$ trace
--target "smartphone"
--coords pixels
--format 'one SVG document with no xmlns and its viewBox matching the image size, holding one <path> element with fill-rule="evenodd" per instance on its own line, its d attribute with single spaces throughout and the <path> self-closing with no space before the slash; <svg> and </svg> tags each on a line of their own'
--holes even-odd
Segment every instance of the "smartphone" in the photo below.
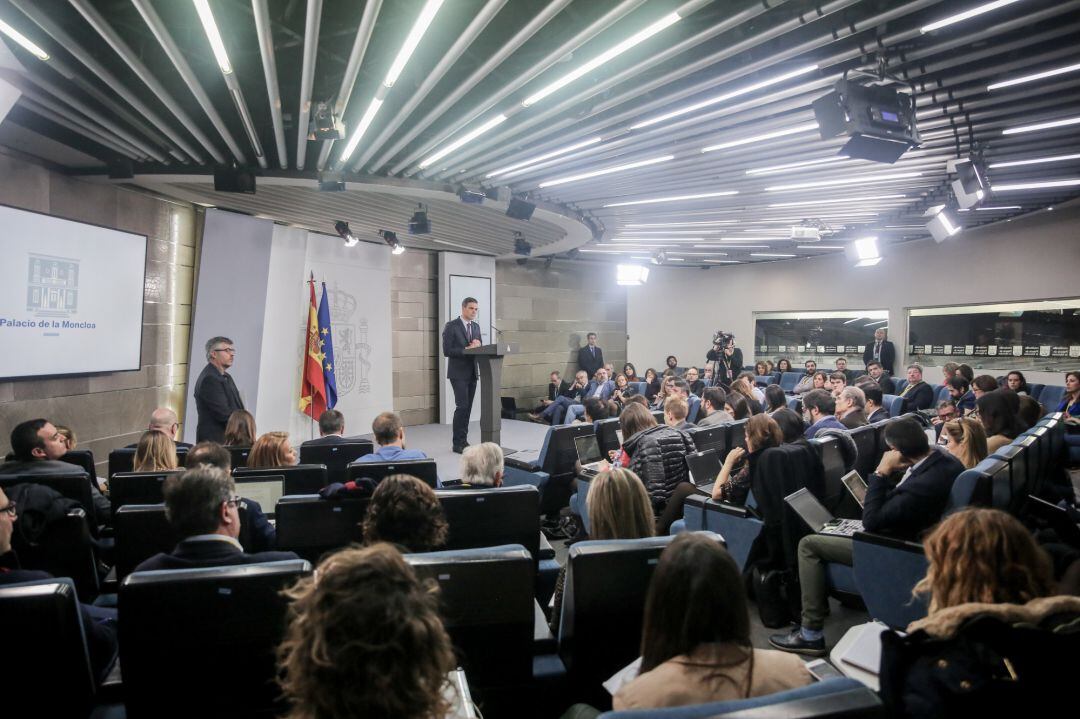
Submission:
<svg viewBox="0 0 1080 719">
<path fill-rule="evenodd" d="M 839 670 L 825 659 L 817 659 L 806 664 L 807 670 L 819 681 L 823 681 L 830 679 L 840 678 L 844 676 Z"/>
</svg>

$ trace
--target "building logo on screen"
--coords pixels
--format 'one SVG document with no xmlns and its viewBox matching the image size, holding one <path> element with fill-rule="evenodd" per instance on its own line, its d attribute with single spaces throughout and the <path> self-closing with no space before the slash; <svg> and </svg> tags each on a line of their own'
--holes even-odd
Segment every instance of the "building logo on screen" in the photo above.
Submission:
<svg viewBox="0 0 1080 719">
<path fill-rule="evenodd" d="M 358 305 L 356 297 L 336 287 L 328 292 L 334 337 L 336 367 L 335 374 L 339 395 L 347 394 L 355 389 L 363 395 L 372 392 L 369 377 L 371 366 L 369 359 L 372 349 L 368 342 L 368 325 L 366 317 L 354 318 Z"/>
<path fill-rule="evenodd" d="M 69 317 L 75 314 L 78 308 L 79 260 L 31 253 L 28 258 L 27 309 L 40 317 Z"/>
</svg>

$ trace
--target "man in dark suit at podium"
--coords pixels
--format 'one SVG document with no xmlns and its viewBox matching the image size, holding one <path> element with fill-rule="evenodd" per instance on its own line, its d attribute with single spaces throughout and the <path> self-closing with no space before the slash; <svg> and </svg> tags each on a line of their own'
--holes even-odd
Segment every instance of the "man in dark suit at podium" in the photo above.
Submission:
<svg viewBox="0 0 1080 719">
<path fill-rule="evenodd" d="M 479 347 L 482 343 L 480 325 L 474 321 L 478 312 L 478 303 L 475 298 L 467 297 L 462 301 L 460 317 L 450 321 L 445 325 L 442 336 L 443 354 L 447 359 L 447 377 L 451 383 L 455 400 L 455 410 L 453 418 L 453 428 L 452 451 L 460 454 L 468 444 L 467 440 L 470 415 L 478 379 L 478 371 L 475 359 L 463 354 L 465 349 Z"/>
</svg>

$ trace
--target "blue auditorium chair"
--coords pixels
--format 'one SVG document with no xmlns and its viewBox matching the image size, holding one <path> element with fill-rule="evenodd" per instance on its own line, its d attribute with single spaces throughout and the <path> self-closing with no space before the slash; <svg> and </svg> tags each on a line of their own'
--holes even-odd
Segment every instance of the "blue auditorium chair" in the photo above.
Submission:
<svg viewBox="0 0 1080 719">
<path fill-rule="evenodd" d="M 324 501 L 318 494 L 306 495 L 282 496 L 278 501 L 275 508 L 277 548 L 284 551 L 291 551 L 315 564 L 325 554 L 363 539 L 361 524 L 370 501 L 367 497 L 348 497 Z"/>
<path fill-rule="evenodd" d="M 741 571 L 745 566 L 752 547 L 763 527 L 763 522 L 745 507 L 716 501 L 702 494 L 693 494 L 684 500 L 684 527 L 686 531 L 709 531 L 723 537 L 728 550 Z"/>
<path fill-rule="evenodd" d="M 1052 385 L 1045 385 L 1036 399 L 1050 412 L 1056 411 L 1061 402 L 1065 392 L 1064 386 Z"/>
<path fill-rule="evenodd" d="M 885 395 L 883 398 L 883 406 L 888 410 L 890 418 L 895 417 L 899 417 L 903 415 L 904 398 L 900 396 Z"/>
<path fill-rule="evenodd" d="M 696 422 L 701 408 L 701 398 L 696 395 L 690 394 L 688 401 L 688 410 L 687 421 L 692 424 Z"/>
<path fill-rule="evenodd" d="M 1007 481 L 993 484 L 994 495 L 993 500 L 994 506 L 1008 511 L 1016 516 L 1020 515 L 1029 495 L 1036 494 L 1037 478 L 1034 473 L 1038 470 L 1037 459 L 1024 442 L 1028 437 L 1019 438 L 1000 448 L 990 456 L 1004 461 L 1008 464 Z"/>
<path fill-rule="evenodd" d="M 936 408 L 937 404 L 942 401 L 946 400 L 950 398 L 949 389 L 948 385 L 942 385 L 935 388 L 934 400 L 932 407 Z"/>
<path fill-rule="evenodd" d="M 540 509 L 543 514 L 555 512 L 567 504 L 570 495 L 575 463 L 577 458 L 574 437 L 593 434 L 595 430 L 592 424 L 556 425 L 549 428 L 539 452 L 519 452 L 506 456 L 504 470 L 504 486 L 530 484 L 540 491 Z"/>
<path fill-rule="evenodd" d="M 805 374 L 804 372 L 784 372 L 781 376 L 779 383 L 782 389 L 787 393 L 791 393 Z"/>
<path fill-rule="evenodd" d="M 645 395 L 648 387 L 648 383 L 643 381 L 634 382 L 628 383 L 630 385 L 634 385 L 636 388 L 636 394 Z"/>
<path fill-rule="evenodd" d="M 159 553 L 170 553 L 177 544 L 177 534 L 167 520 L 164 503 L 155 504 L 125 504 L 114 513 L 113 520 L 115 536 L 115 564 L 117 580 L 121 581 L 142 562 Z"/>
<path fill-rule="evenodd" d="M 908 384 L 908 380 L 905 378 L 894 378 L 894 383 L 895 389 L 897 393 L 903 392 Z"/>
<path fill-rule="evenodd" d="M 929 565 L 921 544 L 876 534 L 860 532 L 853 535 L 853 569 L 854 581 L 871 617 L 903 632 L 908 624 L 927 615 L 927 602 L 925 598 L 913 599 L 912 591 L 917 583 L 925 576 Z"/>
<path fill-rule="evenodd" d="M 1028 395 L 1037 400 L 1046 385 L 1039 383 L 1028 383 Z M 1056 407 L 1054 408 L 1047 408 L 1047 411 L 1053 411 Z"/>
<path fill-rule="evenodd" d="M 837 718 L 854 719 L 885 717 L 886 712 L 881 700 L 875 692 L 856 680 L 844 677 L 814 683 L 800 688 L 758 697 L 688 706 L 658 709 L 614 711 L 602 713 L 598 719 L 717 719 L 722 716 L 743 719 L 792 719 Z"/>
</svg>

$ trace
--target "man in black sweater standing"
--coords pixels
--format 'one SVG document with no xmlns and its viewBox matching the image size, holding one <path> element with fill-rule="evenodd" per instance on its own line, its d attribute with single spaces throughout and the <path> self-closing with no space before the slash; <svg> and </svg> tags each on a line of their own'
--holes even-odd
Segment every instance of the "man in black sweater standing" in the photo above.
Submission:
<svg viewBox="0 0 1080 719">
<path fill-rule="evenodd" d="M 450 381 L 454 393 L 455 405 L 453 424 L 452 451 L 459 454 L 468 446 L 467 438 L 469 421 L 478 379 L 478 370 L 475 358 L 464 355 L 464 350 L 480 346 L 482 342 L 480 325 L 474 321 L 478 312 L 478 303 L 475 298 L 467 297 L 461 303 L 461 316 L 450 321 L 445 325 L 442 335 L 443 354 L 447 358 L 447 377 Z"/>
<path fill-rule="evenodd" d="M 230 338 L 220 336 L 209 339 L 205 346 L 208 363 L 196 381 L 194 391 L 198 420 L 196 436 L 196 442 L 211 441 L 223 443 L 226 425 L 231 414 L 235 411 L 244 409 L 244 405 L 232 376 L 227 371 L 233 364 L 236 351 Z"/>
</svg>

